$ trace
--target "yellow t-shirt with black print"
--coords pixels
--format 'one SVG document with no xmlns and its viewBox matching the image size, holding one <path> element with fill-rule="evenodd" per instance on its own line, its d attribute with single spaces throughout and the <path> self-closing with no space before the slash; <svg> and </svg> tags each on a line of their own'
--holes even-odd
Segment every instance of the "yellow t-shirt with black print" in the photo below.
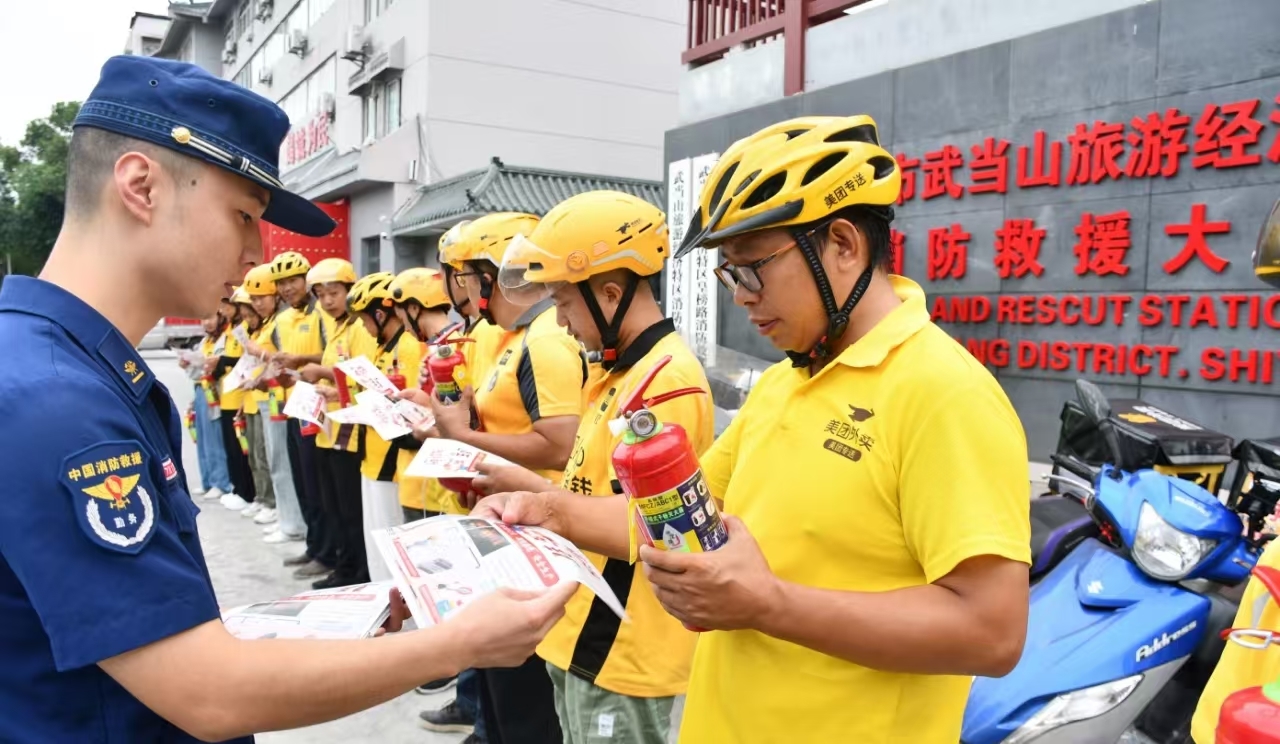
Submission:
<svg viewBox="0 0 1280 744">
<path fill-rule="evenodd" d="M 611 692 L 632 697 L 664 697 L 685 694 L 697 637 L 662 608 L 640 566 L 588 552 L 587 557 L 600 570 L 624 606 L 631 621 L 624 623 L 586 588 L 580 588 L 567 606 L 564 618 L 555 625 L 537 649 L 538 655 L 553 665 Z M 650 396 L 681 388 L 699 388 L 704 394 L 682 396 L 654 406 L 652 412 L 665 424 L 679 424 L 685 431 L 696 454 L 704 453 L 714 439 L 714 411 L 708 382 L 700 362 L 677 333 L 669 318 L 650 327 L 622 352 L 615 367 L 607 373 L 592 375 L 591 392 L 560 487 L 587 496 L 610 497 L 614 496 L 612 455 L 622 436 L 611 433 L 608 422 L 618 417 L 618 407 L 662 357 L 672 357 L 647 390 Z"/>
<path fill-rule="evenodd" d="M 557 322 L 549 300 L 530 307 L 517 321 L 513 330 L 502 332 L 492 352 L 496 355 L 475 388 L 474 401 L 483 431 L 498 434 L 518 435 L 533 432 L 533 423 L 543 418 L 581 414 L 587 370 L 586 360 L 579 345 Z M 534 471 L 554 482 L 560 481 L 561 471 L 541 470 Z"/>
</svg>

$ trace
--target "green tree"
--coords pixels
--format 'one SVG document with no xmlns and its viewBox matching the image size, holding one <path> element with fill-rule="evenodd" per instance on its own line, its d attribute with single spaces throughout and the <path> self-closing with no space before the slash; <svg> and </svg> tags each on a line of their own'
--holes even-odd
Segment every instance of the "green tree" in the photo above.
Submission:
<svg viewBox="0 0 1280 744">
<path fill-rule="evenodd" d="M 79 102 L 62 102 L 54 105 L 48 117 L 30 122 L 18 147 L 0 146 L 0 250 L 6 254 L 0 257 L 0 273 L 4 272 L 5 260 L 11 262 L 13 273 L 35 274 L 41 269 L 57 236 L 63 218 L 68 151 L 73 122 L 80 108 Z"/>
</svg>

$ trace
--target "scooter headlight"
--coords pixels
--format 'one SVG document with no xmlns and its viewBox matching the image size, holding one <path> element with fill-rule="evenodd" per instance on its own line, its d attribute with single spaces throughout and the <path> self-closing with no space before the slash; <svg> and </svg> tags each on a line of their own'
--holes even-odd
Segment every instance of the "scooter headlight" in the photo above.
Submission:
<svg viewBox="0 0 1280 744">
<path fill-rule="evenodd" d="M 1173 527 L 1148 503 L 1144 502 L 1141 507 L 1132 552 L 1136 563 L 1144 572 L 1156 579 L 1168 581 L 1180 580 L 1193 571 L 1217 544 L 1216 540 L 1199 538 Z"/>
<path fill-rule="evenodd" d="M 1023 744 L 1031 741 L 1048 731 L 1079 721 L 1090 719 L 1105 714 L 1124 702 L 1142 680 L 1143 675 L 1139 674 L 1123 679 L 1058 695 L 1011 735 L 1003 744 Z"/>
</svg>

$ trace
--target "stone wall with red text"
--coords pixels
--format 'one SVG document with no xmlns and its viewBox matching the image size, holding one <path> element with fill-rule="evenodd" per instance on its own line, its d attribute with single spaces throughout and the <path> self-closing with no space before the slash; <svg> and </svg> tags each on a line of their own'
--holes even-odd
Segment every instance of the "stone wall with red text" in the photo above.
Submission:
<svg viewBox="0 0 1280 744">
<path fill-rule="evenodd" d="M 1280 370 L 1280 297 L 1252 277 L 1249 258 L 1259 229 L 1280 191 L 1280 4 L 1272 0 L 1161 0 L 1132 9 L 799 96 L 668 132 L 667 160 L 724 150 L 732 141 L 776 120 L 808 114 L 870 113 L 878 121 L 882 141 L 904 168 L 904 189 L 893 232 L 898 268 L 925 288 L 933 317 L 996 374 L 1018 409 L 1029 435 L 1032 458 L 1044 459 L 1056 441 L 1059 411 L 1075 377 L 1089 377 L 1114 396 L 1139 397 L 1237 437 L 1280 434 L 1280 401 L 1274 393 Z M 719 344 L 768 359 L 779 358 L 721 290 Z"/>
</svg>

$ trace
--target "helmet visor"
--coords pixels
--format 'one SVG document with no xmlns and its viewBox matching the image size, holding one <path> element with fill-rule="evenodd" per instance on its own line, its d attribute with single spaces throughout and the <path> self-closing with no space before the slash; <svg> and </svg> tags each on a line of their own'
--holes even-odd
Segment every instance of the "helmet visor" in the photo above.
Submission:
<svg viewBox="0 0 1280 744">
<path fill-rule="evenodd" d="M 1280 288 L 1280 201 L 1276 202 L 1259 234 L 1253 257 L 1253 267 L 1255 276 L 1271 286 Z"/>
<path fill-rule="evenodd" d="M 551 283 L 532 281 L 527 276 L 543 274 L 553 266 L 563 263 L 563 259 L 542 248 L 522 234 L 517 234 L 511 241 L 505 251 L 498 275 L 498 284 L 505 297 L 510 301 L 519 305 L 532 305 L 549 296 L 560 282 Z"/>
</svg>

